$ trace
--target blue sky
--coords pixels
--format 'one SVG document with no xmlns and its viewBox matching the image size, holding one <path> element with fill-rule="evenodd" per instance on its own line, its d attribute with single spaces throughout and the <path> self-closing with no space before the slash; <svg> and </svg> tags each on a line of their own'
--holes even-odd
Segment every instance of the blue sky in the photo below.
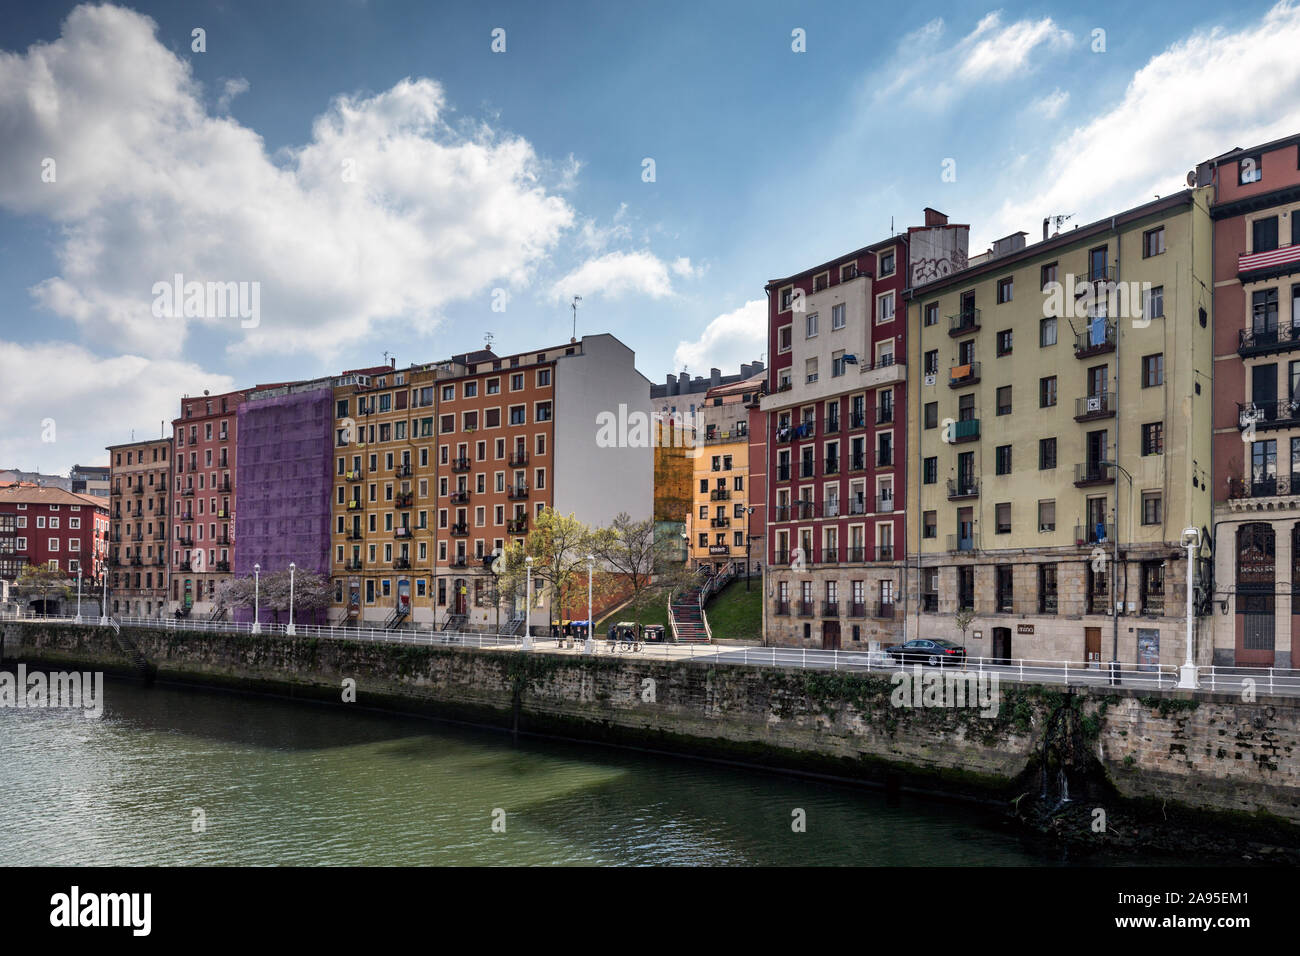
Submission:
<svg viewBox="0 0 1300 956">
<path fill-rule="evenodd" d="M 103 458 L 103 444 L 154 435 L 182 394 L 377 364 L 386 350 L 405 365 L 480 346 L 489 330 L 499 352 L 528 349 L 568 338 L 571 294 L 582 294 L 578 332 L 612 331 L 634 348 L 646 377 L 735 366 L 763 352 L 763 283 L 916 224 L 928 204 L 972 226 L 972 251 L 1056 212 L 1085 222 L 1181 187 L 1187 170 L 1210 155 L 1300 130 L 1300 8 L 1293 3 L 1041 5 L 804 3 L 404 3 L 360 2 L 41 4 L 9 11 L 0 42 L 0 371 L 10 387 L 0 466 L 60 470 Z M 153 284 L 178 272 L 193 280 L 260 283 L 260 318 L 254 329 L 228 318 L 154 316 Z M 193 28 L 206 30 L 204 53 L 190 49 Z M 493 29 L 505 29 L 505 53 L 491 51 Z M 956 181 L 941 180 L 944 160 L 955 159 Z M 642 181 L 644 158 L 655 160 L 655 182 Z M 55 160 L 55 182 L 41 181 L 44 160 Z M 792 50 L 794 29 L 805 31 L 806 52 Z"/>
</svg>

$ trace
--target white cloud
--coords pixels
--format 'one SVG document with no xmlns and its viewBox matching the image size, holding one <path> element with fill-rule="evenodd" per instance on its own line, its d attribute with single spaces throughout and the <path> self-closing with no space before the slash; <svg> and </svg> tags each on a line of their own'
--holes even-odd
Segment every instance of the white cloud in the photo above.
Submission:
<svg viewBox="0 0 1300 956">
<path fill-rule="evenodd" d="M 1047 119 L 1054 119 L 1058 117 L 1068 103 L 1070 96 L 1068 92 L 1059 89 L 1055 89 L 1051 92 L 1033 101 L 1030 105 L 1029 110 Z"/>
<path fill-rule="evenodd" d="M 699 269 L 692 266 L 691 260 L 687 257 L 678 257 L 672 262 L 671 267 L 673 273 L 684 278 L 691 278 L 699 275 Z"/>
<path fill-rule="evenodd" d="M 218 99 L 218 111 L 222 113 L 228 112 L 231 103 L 235 97 L 249 91 L 250 85 L 246 79 L 241 78 L 228 79 L 224 81 L 222 93 Z"/>
<path fill-rule="evenodd" d="M 196 364 L 126 355 L 103 360 L 80 346 L 68 343 L 22 344 L 0 341 L 0 379 L 7 387 L 6 427 L 0 431 L 0 466 L 66 474 L 72 464 L 106 464 L 106 444 L 131 441 L 133 428 L 135 441 L 160 436 L 159 423 L 166 421 L 165 432 L 169 436 L 182 394 L 201 394 L 205 388 L 216 394 L 239 387 L 229 376 L 206 373 Z M 52 418 L 54 442 L 44 442 L 45 422 Z"/>
<path fill-rule="evenodd" d="M 747 302 L 736 310 L 718 316 L 708 323 L 698 339 L 692 342 L 680 341 L 674 353 L 674 367 L 700 370 L 716 367 L 730 374 L 743 363 L 748 363 L 760 358 L 767 349 L 767 303 L 765 299 L 756 299 Z"/>
<path fill-rule="evenodd" d="M 48 218 L 62 229 L 58 272 L 32 289 L 39 304 L 76 322 L 86 343 L 156 357 L 181 355 L 189 325 L 200 321 L 226 330 L 234 351 L 306 351 L 326 359 L 368 340 L 383 320 L 399 317 L 421 330 L 432 328 L 445 304 L 475 296 L 493 285 L 524 283 L 574 219 L 572 208 L 545 183 L 552 172 L 562 181 L 577 174 L 572 158 L 556 165 L 539 159 L 529 143 L 479 125 L 467 131 L 449 127 L 443 88 L 429 79 L 407 79 L 373 96 L 340 96 L 315 121 L 310 142 L 271 158 L 258 134 L 228 117 L 209 115 L 188 64 L 159 43 L 152 19 L 115 6 L 80 6 L 68 14 L 59 39 L 0 57 L 0 167 L 30 174 L 0 177 L 0 209 Z M 260 282 L 262 324 L 254 330 L 224 319 L 157 319 L 151 314 L 152 285 L 177 273 L 197 281 Z M 57 182 L 41 182 L 42 159 L 56 160 Z M 355 182 L 343 181 L 348 167 L 355 169 Z"/>
<path fill-rule="evenodd" d="M 1084 223 L 1185 188 L 1185 173 L 1197 163 L 1238 146 L 1246 147 L 1291 134 L 1300 126 L 1300 60 L 1294 53 L 1300 46 L 1300 5 L 1285 1 L 1276 5 L 1259 22 L 1232 33 L 1219 28 L 1195 33 L 1153 57 L 1134 76 L 1120 102 L 1062 138 L 1046 157 L 1036 158 L 1041 174 L 1031 181 L 1038 189 L 1019 193 L 1004 202 L 989 225 L 992 236 L 1032 227 L 1048 214 L 1073 213 L 1075 223 Z"/>
<path fill-rule="evenodd" d="M 590 296 L 602 295 L 608 298 L 616 298 L 631 294 L 641 294 L 655 299 L 667 297 L 673 294 L 668 266 L 656 256 L 646 251 L 628 252 L 615 251 L 586 261 L 553 284 L 552 297 L 558 300 L 566 300 L 575 294 Z"/>
<path fill-rule="evenodd" d="M 999 10 L 984 16 L 969 34 L 947 47 L 941 45 L 946 28 L 942 19 L 934 19 L 907 36 L 899 46 L 897 55 L 878 76 L 882 78 L 875 92 L 877 101 L 903 96 L 909 106 L 927 108 L 943 107 L 963 93 L 968 93 L 978 86 L 1001 82 L 1026 74 L 1036 68 L 1035 57 L 1043 51 L 1053 52 L 1067 49 L 1074 44 L 1074 36 L 1049 17 L 1036 20 L 1025 19 L 1004 24 Z"/>
</svg>

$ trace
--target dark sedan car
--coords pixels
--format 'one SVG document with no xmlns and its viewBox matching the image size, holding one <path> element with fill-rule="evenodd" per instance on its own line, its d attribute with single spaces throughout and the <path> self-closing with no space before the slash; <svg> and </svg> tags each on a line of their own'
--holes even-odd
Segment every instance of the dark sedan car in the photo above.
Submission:
<svg viewBox="0 0 1300 956">
<path fill-rule="evenodd" d="M 965 663 L 966 651 L 964 647 L 948 640 L 940 639 L 918 639 L 885 648 L 885 652 L 899 664 L 920 663 L 932 666 L 944 666 Z"/>
</svg>

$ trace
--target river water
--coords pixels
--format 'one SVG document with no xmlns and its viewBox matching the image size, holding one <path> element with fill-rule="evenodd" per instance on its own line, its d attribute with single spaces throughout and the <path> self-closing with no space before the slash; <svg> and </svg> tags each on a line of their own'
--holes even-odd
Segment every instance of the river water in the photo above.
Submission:
<svg viewBox="0 0 1300 956">
<path fill-rule="evenodd" d="M 78 712 L 0 709 L 0 863 L 11 865 L 468 865 L 472 864 L 791 865 L 1047 865 L 1065 862 L 1058 851 L 1032 848 L 989 812 L 966 805 L 905 796 L 893 800 L 875 791 L 609 748 L 535 740 L 415 718 L 237 694 L 109 681 L 103 717 L 88 720 Z M 807 823 L 803 833 L 791 827 L 799 809 Z"/>
</svg>

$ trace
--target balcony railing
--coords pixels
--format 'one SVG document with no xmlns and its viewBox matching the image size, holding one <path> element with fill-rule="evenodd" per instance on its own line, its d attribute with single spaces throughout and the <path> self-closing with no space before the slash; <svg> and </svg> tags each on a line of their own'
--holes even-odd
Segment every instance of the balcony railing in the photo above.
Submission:
<svg viewBox="0 0 1300 956">
<path fill-rule="evenodd" d="M 396 570 L 409 570 L 411 566 L 409 558 L 403 557 L 394 558 L 393 567 Z"/>
<path fill-rule="evenodd" d="M 407 526 L 400 526 L 394 527 L 393 534 L 395 538 L 409 538 L 411 535 L 411 529 Z"/>
<path fill-rule="evenodd" d="M 875 617 L 883 619 L 893 619 L 895 615 L 895 604 L 891 602 L 877 602 L 875 606 Z"/>
<path fill-rule="evenodd" d="M 823 600 L 822 605 L 822 617 L 840 617 L 840 605 L 838 601 Z"/>
<path fill-rule="evenodd" d="M 1115 527 L 1113 523 L 1103 523 L 1088 525 L 1075 525 L 1074 532 L 1076 546 L 1087 546 L 1102 543 L 1111 543 L 1115 541 Z"/>
<path fill-rule="evenodd" d="M 471 467 L 470 458 L 460 458 L 452 459 L 451 464 L 451 471 L 454 473 L 462 473 L 470 471 Z"/>
<path fill-rule="evenodd" d="M 859 603 L 849 603 L 847 606 L 847 616 L 851 618 L 864 618 L 866 615 L 866 608 L 865 604 Z"/>
<path fill-rule="evenodd" d="M 887 513 L 895 511 L 895 498 L 891 495 L 877 496 L 875 503 L 875 509 L 877 513 Z"/>
<path fill-rule="evenodd" d="M 969 308 L 949 317 L 949 335 L 955 337 L 980 330 L 981 312 L 978 308 Z"/>
<path fill-rule="evenodd" d="M 1258 329 L 1247 329 L 1239 332 L 1238 354 L 1243 357 L 1282 352 L 1300 348 L 1300 324 L 1294 324 Z"/>
<path fill-rule="evenodd" d="M 980 418 L 971 418 L 953 422 L 950 433 L 952 443 L 964 443 L 978 440 L 980 436 Z"/>
<path fill-rule="evenodd" d="M 730 500 L 731 496 L 730 490 L 724 489 L 715 489 L 710 492 L 710 501 L 723 501 Z"/>
<path fill-rule="evenodd" d="M 511 455 L 509 459 L 509 466 L 515 468 L 523 467 L 527 465 L 529 460 L 528 452 L 516 449 Z"/>
<path fill-rule="evenodd" d="M 836 417 L 829 417 L 825 419 L 824 427 L 826 434 L 832 434 L 840 432 L 840 419 L 837 415 Z"/>
<path fill-rule="evenodd" d="M 1283 274 L 1289 271 L 1293 271 L 1300 262 L 1300 244 L 1293 244 L 1289 246 L 1247 254 L 1238 254 L 1238 276 L 1251 275 L 1252 280 L 1257 280 L 1271 274 Z"/>
<path fill-rule="evenodd" d="M 1272 402 L 1252 403 L 1238 403 L 1238 417 L 1239 427 L 1244 429 L 1253 423 L 1256 430 L 1292 426 L 1300 422 L 1300 394 L 1293 400 L 1284 400 Z"/>
<path fill-rule="evenodd" d="M 979 479 L 975 477 L 966 477 L 947 480 L 947 491 L 949 500 L 977 497 L 979 493 Z"/>
<path fill-rule="evenodd" d="M 800 500 L 792 503 L 796 516 L 800 520 L 809 520 L 817 517 L 818 506 L 816 502 L 811 500 Z"/>
<path fill-rule="evenodd" d="M 823 547 L 821 551 L 819 563 L 828 564 L 835 564 L 839 563 L 839 548 L 833 547 Z"/>
<path fill-rule="evenodd" d="M 468 568 L 468 561 L 467 556 L 457 554 L 452 557 L 449 563 L 449 567 L 452 569 L 463 570 Z"/>
<path fill-rule="evenodd" d="M 1109 321 L 1095 325 L 1091 324 L 1083 331 L 1075 335 L 1074 356 L 1079 359 L 1089 358 L 1098 355 L 1113 352 L 1116 346 L 1116 323 Z"/>
<path fill-rule="evenodd" d="M 840 458 L 838 456 L 826 458 L 824 465 L 824 475 L 834 475 L 839 473 L 840 469 Z"/>
<path fill-rule="evenodd" d="M 516 534 L 526 533 L 528 529 L 528 520 L 526 516 L 508 520 L 506 524 L 507 532 Z"/>
<path fill-rule="evenodd" d="M 785 550 L 778 550 L 774 552 L 774 563 L 778 566 L 789 566 L 791 559 L 791 555 L 789 551 Z"/>
<path fill-rule="evenodd" d="M 363 480 L 363 473 L 359 470 L 350 470 L 345 473 L 345 480 L 349 482 L 359 482 Z"/>
<path fill-rule="evenodd" d="M 729 528 L 731 523 L 730 518 L 726 517 L 720 518 L 712 518 L 710 524 L 712 528 Z"/>
<path fill-rule="evenodd" d="M 885 406 L 877 407 L 875 419 L 877 425 L 892 423 L 894 419 L 893 406 Z"/>
<path fill-rule="evenodd" d="M 789 464 L 778 464 L 776 467 L 776 480 L 781 481 L 785 481 L 790 480 L 791 474 L 791 469 Z"/>
<path fill-rule="evenodd" d="M 975 361 L 969 363 L 950 367 L 950 376 L 949 383 L 951 388 L 958 388 L 980 383 L 981 362 Z"/>
<path fill-rule="evenodd" d="M 230 572 L 230 565 L 228 560 L 218 560 L 215 566 L 217 571 L 222 572 Z"/>
<path fill-rule="evenodd" d="M 947 550 L 952 552 L 973 551 L 978 550 L 980 537 L 978 533 L 972 533 L 964 536 L 954 534 L 947 536 Z"/>
<path fill-rule="evenodd" d="M 395 499 L 395 506 L 399 509 L 409 509 L 413 506 L 414 498 L 414 494 L 410 492 L 398 494 Z"/>
<path fill-rule="evenodd" d="M 1141 613 L 1144 615 L 1155 616 L 1163 615 L 1165 612 L 1164 593 L 1157 594 L 1149 593 L 1142 595 Z"/>
<path fill-rule="evenodd" d="M 190 497 L 194 496 L 195 492 L 194 487 L 186 487 L 181 492 L 182 496 L 186 497 Z"/>
<path fill-rule="evenodd" d="M 359 559 L 350 559 L 345 561 L 344 568 L 348 571 L 360 571 L 364 569 L 364 563 Z"/>
<path fill-rule="evenodd" d="M 866 416 L 865 412 L 851 412 L 849 416 L 849 429 L 860 429 L 866 427 Z"/>
<path fill-rule="evenodd" d="M 451 504 L 468 504 L 470 500 L 471 494 L 468 490 L 457 490 L 450 494 L 449 499 Z"/>
<path fill-rule="evenodd" d="M 892 447 L 885 449 L 878 449 L 875 461 L 878 468 L 891 467 L 893 463 L 893 452 Z"/>
<path fill-rule="evenodd" d="M 507 495 L 510 500 L 520 500 L 527 499 L 529 495 L 529 490 L 527 484 L 509 486 L 507 490 Z"/>
<path fill-rule="evenodd" d="M 800 600 L 797 604 L 797 615 L 800 617 L 811 617 L 815 616 L 814 602 Z"/>
<path fill-rule="evenodd" d="M 360 500 L 354 499 L 347 502 L 347 510 L 352 511 L 361 510 L 363 507 L 363 502 Z"/>
<path fill-rule="evenodd" d="M 1101 464 L 1097 462 L 1085 462 L 1075 464 L 1075 475 L 1074 484 L 1078 487 L 1108 483 L 1114 480 L 1110 466 Z"/>
<path fill-rule="evenodd" d="M 780 601 L 776 601 L 775 614 L 779 616 L 790 616 L 790 603 L 787 601 Z"/>
<path fill-rule="evenodd" d="M 188 548 L 193 546 L 193 536 L 183 536 L 177 538 L 176 543 L 178 546 Z"/>
<path fill-rule="evenodd" d="M 1228 498 L 1233 499 L 1273 497 L 1300 494 L 1300 472 L 1280 475 L 1264 476 L 1250 480 L 1235 478 L 1229 480 Z"/>
<path fill-rule="evenodd" d="M 849 471 L 864 471 L 866 468 L 866 463 L 867 457 L 865 453 L 849 454 Z"/>
<path fill-rule="evenodd" d="M 354 529 L 347 532 L 345 536 L 346 540 L 351 541 L 358 541 L 363 540 L 363 533 L 359 530 Z"/>
<path fill-rule="evenodd" d="M 449 532 L 452 537 L 464 537 L 468 536 L 470 532 L 469 525 L 463 522 L 461 523 L 454 523 L 450 525 Z"/>
<path fill-rule="evenodd" d="M 192 563 L 187 560 L 180 562 L 179 570 L 183 572 L 192 572 Z"/>
<path fill-rule="evenodd" d="M 1109 393 L 1101 393 L 1096 395 L 1083 396 L 1076 399 L 1076 406 L 1075 421 L 1080 422 L 1115 416 L 1117 403 L 1114 396 Z"/>
<path fill-rule="evenodd" d="M 409 463 L 401 463 L 396 466 L 395 471 L 395 478 L 410 478 L 412 475 L 412 465 Z"/>
</svg>

